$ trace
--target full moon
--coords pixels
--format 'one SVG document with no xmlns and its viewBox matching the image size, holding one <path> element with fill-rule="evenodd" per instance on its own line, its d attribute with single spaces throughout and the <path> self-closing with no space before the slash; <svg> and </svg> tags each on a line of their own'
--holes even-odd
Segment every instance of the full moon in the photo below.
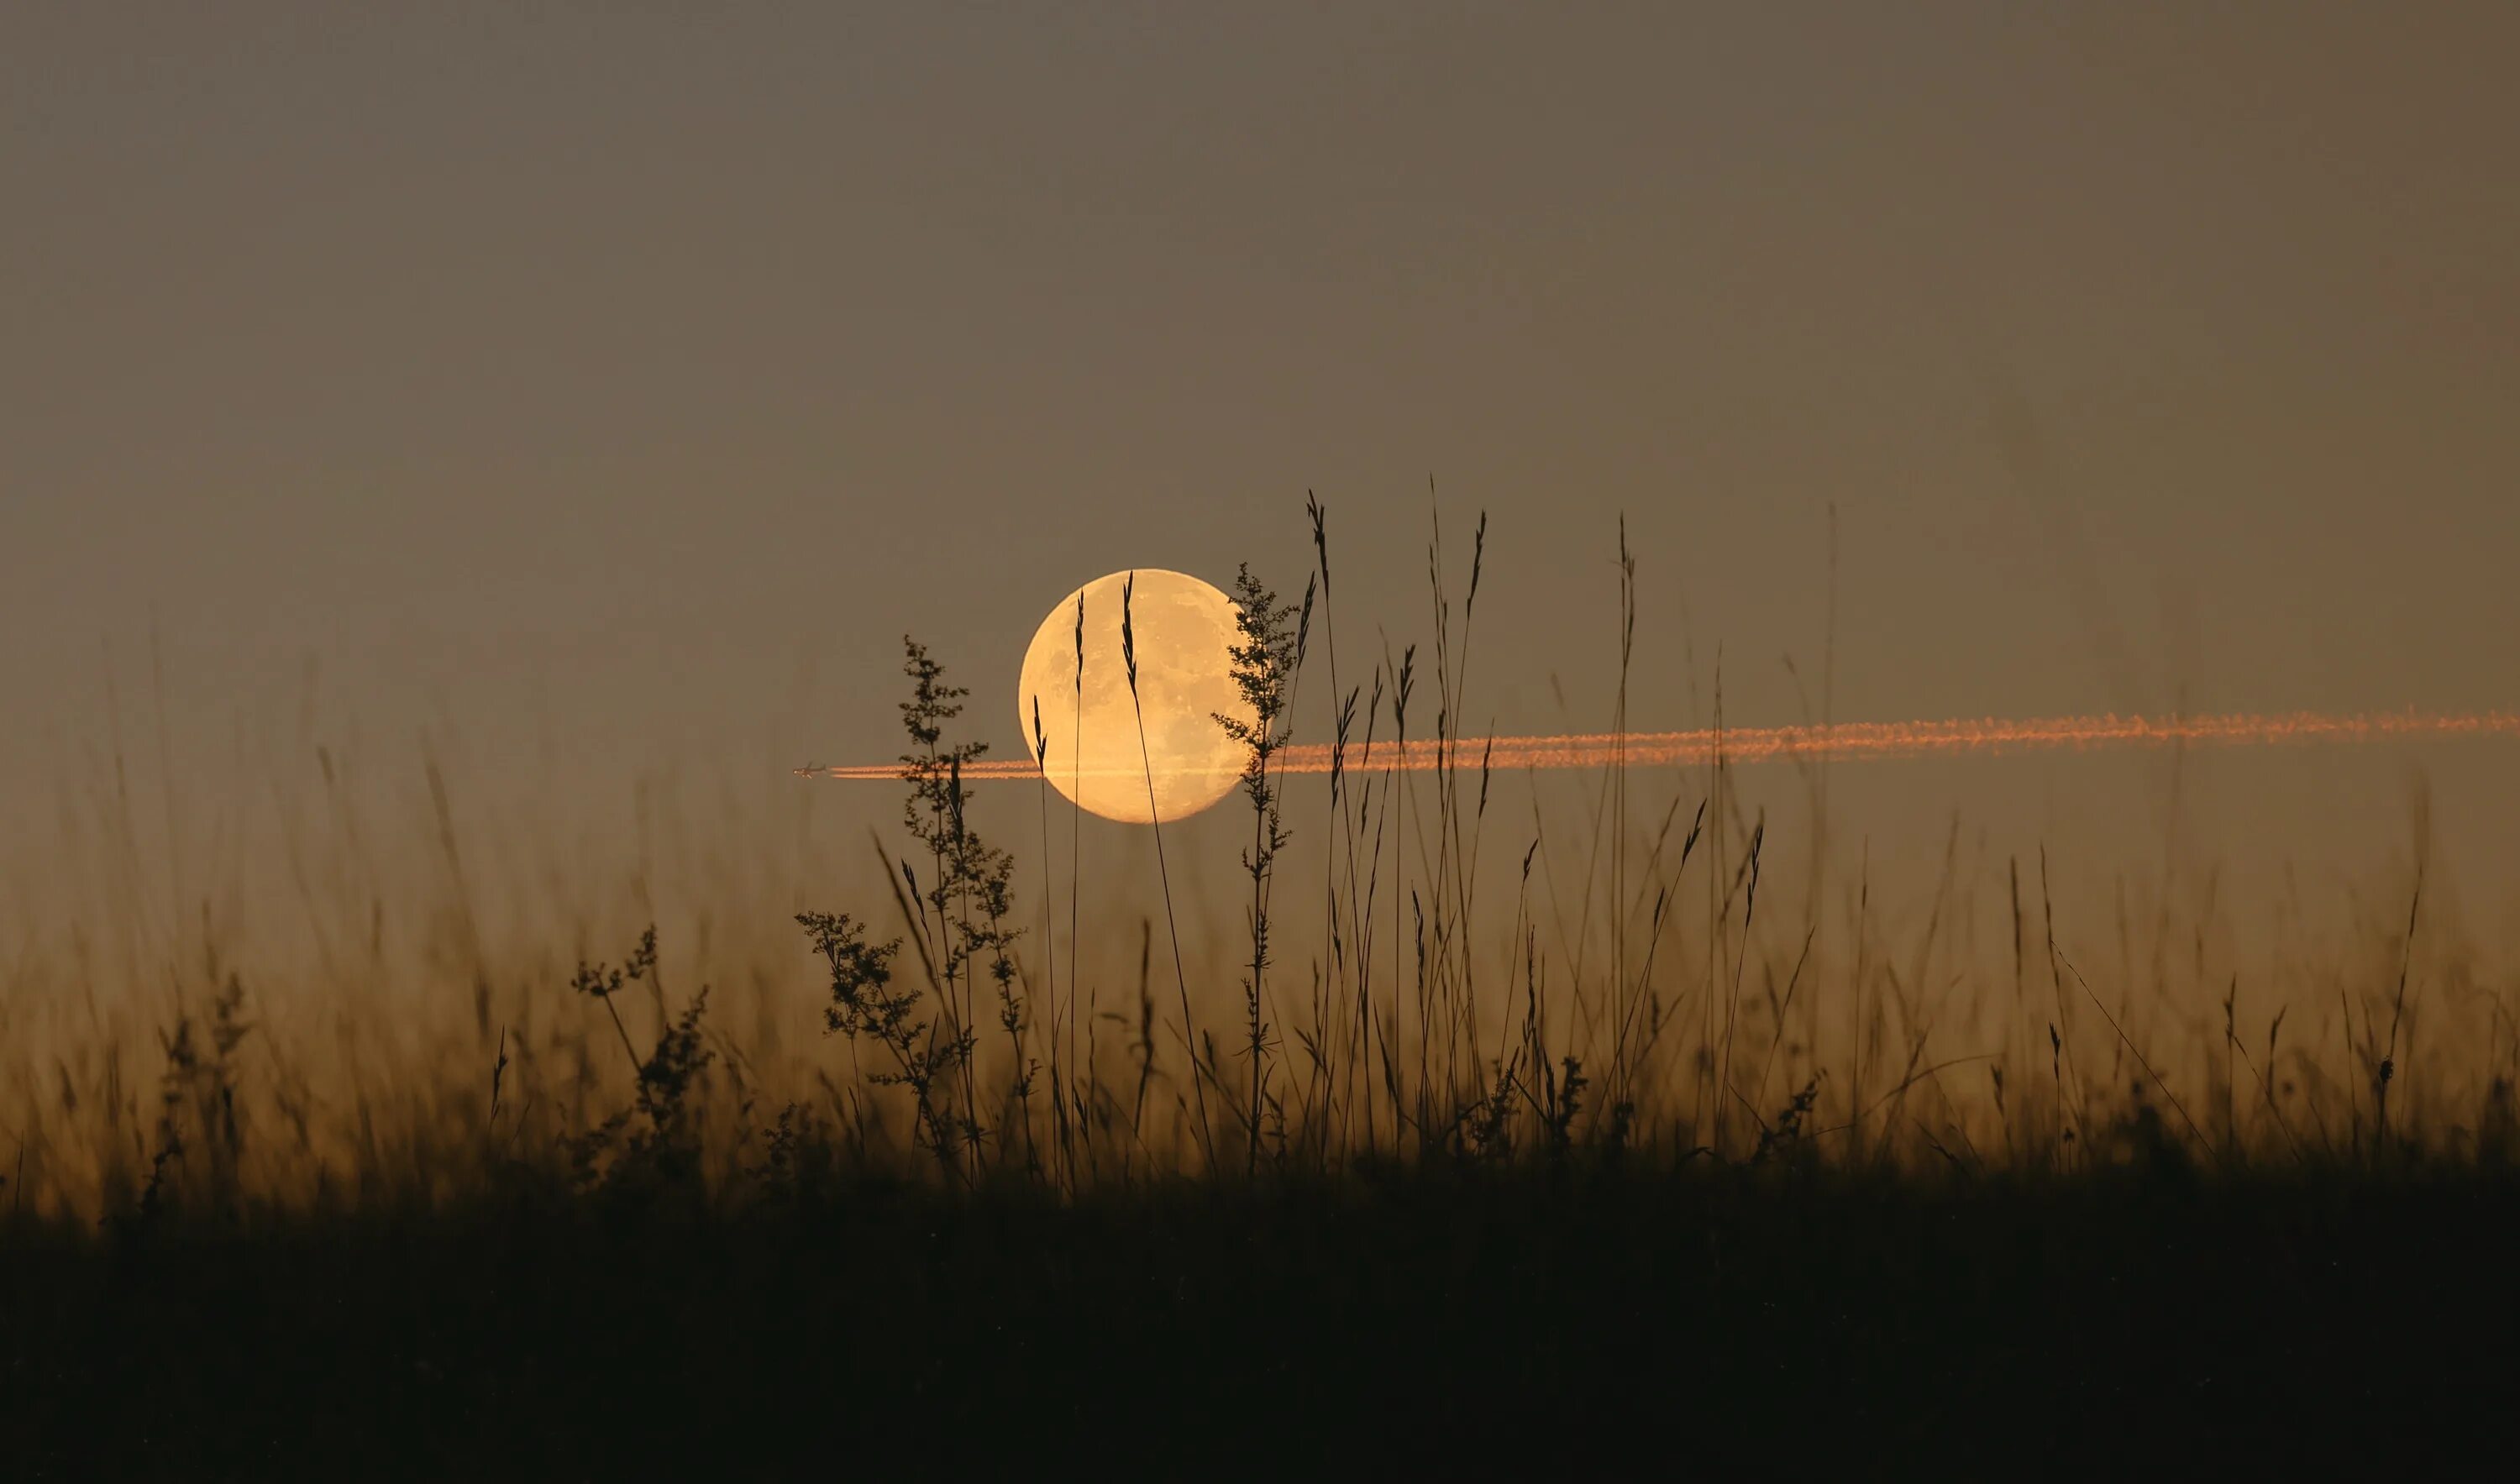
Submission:
<svg viewBox="0 0 2520 1484">
<path fill-rule="evenodd" d="M 1129 607 L 1138 665 L 1138 696 L 1133 705 L 1122 645 L 1123 590 L 1130 573 L 1106 575 L 1068 595 L 1044 618 L 1024 656 L 1017 699 L 1021 731 L 1029 749 L 1035 738 L 1036 706 L 1046 743 L 1038 760 L 1051 785 L 1083 808 L 1110 820 L 1140 824 L 1180 819 L 1206 809 L 1230 791 L 1239 775 L 1246 752 L 1214 719 L 1218 713 L 1249 721 L 1252 715 L 1234 683 L 1230 651 L 1237 639 L 1237 606 L 1225 593 L 1194 577 L 1163 569 L 1140 568 Z M 1082 686 L 1078 687 L 1078 602 L 1083 599 Z"/>
</svg>

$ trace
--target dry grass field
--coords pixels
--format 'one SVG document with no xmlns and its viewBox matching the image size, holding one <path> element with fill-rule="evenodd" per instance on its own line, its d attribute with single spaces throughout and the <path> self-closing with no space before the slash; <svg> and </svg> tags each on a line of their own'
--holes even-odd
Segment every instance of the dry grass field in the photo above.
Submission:
<svg viewBox="0 0 2520 1484">
<path fill-rule="evenodd" d="M 402 794 L 322 742 L 255 806 L 190 832 L 118 735 L 0 922 L 6 1435 L 28 1475 L 641 1473 L 682 1453 L 747 1474 L 882 1458 L 927 1472 L 1012 1453 L 1231 1473 L 1268 1452 L 1336 1467 L 1530 1447 L 1565 1465 L 1666 1437 L 1692 1458 L 1754 1472 L 1886 1449 L 1975 1470 L 2156 1466 L 2204 1440 L 2284 1457 L 2445 1443 L 2481 1417 L 2487 1375 L 2460 1359 L 2515 1295 L 2497 1237 L 2514 1214 L 2511 976 L 2447 921 L 2423 844 L 2284 941 L 2251 943 L 2218 906 L 2211 873 L 2068 904 L 2045 856 L 1965 859 L 1956 826 L 1937 879 L 1892 916 L 1868 856 L 1828 842 L 1822 809 L 1790 848 L 1733 767 L 1595 771 L 1544 797 L 1457 733 L 1476 568 L 1458 620 L 1438 590 L 1434 644 L 1334 681 L 1334 608 L 1245 592 L 1255 759 L 1282 744 L 1299 681 L 1331 689 L 1328 779 L 1276 778 L 1171 831 L 1152 876 L 1036 783 L 968 784 L 962 697 L 937 658 L 908 648 L 901 814 L 818 843 L 780 820 L 821 783 L 687 816 L 645 796 L 627 859 L 557 848 L 558 830 L 469 815 L 436 756 Z"/>
</svg>

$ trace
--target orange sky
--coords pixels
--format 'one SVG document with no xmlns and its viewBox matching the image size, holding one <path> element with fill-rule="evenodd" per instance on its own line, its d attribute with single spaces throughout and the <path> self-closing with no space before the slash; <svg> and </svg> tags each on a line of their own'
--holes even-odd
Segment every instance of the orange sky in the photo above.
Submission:
<svg viewBox="0 0 2520 1484">
<path fill-rule="evenodd" d="M 126 728 L 145 729 L 154 617 L 174 742 L 198 787 L 250 798 L 306 715 L 384 757 L 453 737 L 476 785 L 619 812 L 634 775 L 672 765 L 739 776 L 893 751 L 897 635 L 914 629 L 983 695 L 974 716 L 1012 753 L 1004 692 L 1034 623 L 1076 582 L 1134 563 L 1302 585 L 1306 487 L 1331 507 L 1345 672 L 1432 633 L 1422 585 L 1429 473 L 1458 563 L 1477 509 L 1493 522 L 1468 708 L 1478 730 L 1538 733 L 1605 727 L 1615 653 L 1614 522 L 1625 512 L 1641 570 L 1636 727 L 1705 726 L 1720 646 L 1728 716 L 1744 727 L 1798 723 L 1819 700 L 1830 508 L 1839 522 L 1833 711 L 1843 720 L 2189 710 L 2491 710 L 2520 703 L 2520 433 L 2508 412 L 2520 387 L 2520 105 L 2501 77 L 2520 28 L 2509 6 L 2061 7 L 1170 8 L 716 11 L 138 4 L 7 7 L 0 26 L 0 825 L 31 830 L 109 736 L 108 655 Z M 2347 792 L 2394 819 L 2405 767 L 2433 766 L 2478 838 L 2520 821 L 2509 763 L 2399 756 L 2234 773 L 2232 808 L 2315 841 Z M 1884 783 L 1884 809 L 2055 810 L 2074 774 Z"/>
</svg>

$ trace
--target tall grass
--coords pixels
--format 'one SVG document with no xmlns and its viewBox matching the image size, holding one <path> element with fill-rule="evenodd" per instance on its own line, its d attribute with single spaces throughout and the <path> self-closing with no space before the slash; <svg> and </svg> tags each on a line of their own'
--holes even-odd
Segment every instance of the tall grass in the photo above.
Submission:
<svg viewBox="0 0 2520 1484">
<path fill-rule="evenodd" d="M 1300 607 L 1282 604 L 1251 574 L 1247 563 L 1238 571 L 1237 609 L 1239 642 L 1228 650 L 1233 677 L 1250 719 L 1219 713 L 1212 718 L 1246 754 L 1238 785 L 1253 810 L 1252 839 L 1240 858 L 1251 891 L 1247 920 L 1250 949 L 1242 986 L 1245 1009 L 1248 1102 L 1245 1115 L 1246 1174 L 1255 1173 L 1263 1141 L 1263 1111 L 1269 1098 L 1267 1000 L 1272 888 L 1278 854 L 1289 843 L 1270 765 L 1289 739 L 1291 706 L 1308 641 L 1316 589 L 1309 583 Z M 1278 1104 L 1282 1151 L 1283 1107 Z"/>
<path fill-rule="evenodd" d="M 715 913 L 667 932 L 615 915 L 609 943 L 548 930 L 480 879 L 494 848 L 465 837 L 451 785 L 431 764 L 423 826 L 397 839 L 352 788 L 353 760 L 321 753 L 319 797 L 279 810 L 294 899 L 218 881 L 220 849 L 184 862 L 200 902 L 172 912 L 150 894 L 133 792 L 117 763 L 60 865 L 93 909 L 65 931 L 22 913 L 0 945 L 0 1209 L 21 1219 L 156 1220 L 174 1207 L 228 1213 L 445 1199 L 500 1189 L 774 1193 L 813 1171 L 1065 1192 L 1165 1179 L 1332 1175 L 1366 1166 L 1654 1158 L 1877 1172 L 2081 1172 L 2136 1160 L 2224 1171 L 2508 1159 L 2520 1060 L 2510 975 L 2446 929 L 2421 829 L 2406 877 L 2373 883 L 2394 906 L 2302 920 L 2269 959 L 2246 961 L 2208 877 L 2196 897 L 2059 903 L 2048 858 L 1973 856 L 1957 827 L 1904 917 L 1886 914 L 1869 845 L 1780 873 L 1778 836 L 1717 747 L 1701 769 L 1656 775 L 1646 800 L 1623 764 L 1552 824 L 1534 779 L 1529 828 L 1501 815 L 1471 682 L 1471 632 L 1489 542 L 1479 519 L 1457 610 L 1439 524 L 1427 549 L 1432 637 L 1342 673 L 1328 510 L 1309 502 L 1314 569 L 1289 605 L 1245 567 L 1234 671 L 1255 720 L 1220 720 L 1246 748 L 1239 934 L 1201 931 L 1163 821 L 1151 832 L 1176 992 L 1165 1010 L 1148 988 L 1153 913 L 1117 867 L 1087 877 L 1074 809 L 1061 882 L 1046 788 L 1034 801 L 1040 859 L 1026 862 L 982 837 L 990 802 L 963 779 L 983 742 L 955 736 L 965 693 L 922 645 L 906 646 L 902 811 L 879 878 L 845 898 L 778 903 L 736 847 L 709 857 Z M 1272 765 L 1291 731 L 1317 614 L 1331 763 L 1311 815 Z M 1642 574 L 1619 531 L 1613 732 L 1627 727 Z M 1229 1071 L 1198 1017 L 1239 1002 L 1243 1066 Z M 1058 706 L 1033 697 L 1031 746 L 1045 758 Z M 1281 908 L 1285 880 L 1318 883 L 1319 915 Z M 1135 619 L 1125 593 L 1117 621 L 1135 694 Z M 644 863 L 625 900 L 652 900 Z"/>
<path fill-rule="evenodd" d="M 1147 738 L 1142 696 L 1140 692 L 1133 609 L 1135 572 L 1124 580 L 1121 630 L 1123 654 L 1149 804 L 1149 828 L 1154 843 L 1182 1014 L 1181 1030 L 1192 1098 L 1197 1109 L 1197 1127 L 1201 1150 L 1211 1164 L 1215 1156 L 1215 1140 L 1206 1105 L 1205 1085 L 1210 1078 L 1200 1065 L 1201 1039 L 1196 1029 L 1181 951 L 1181 941 L 1169 867 L 1164 852 L 1161 813 Z M 1152 1044 L 1148 1044 L 1140 1081 L 1140 1104 L 1151 1065 Z"/>
</svg>

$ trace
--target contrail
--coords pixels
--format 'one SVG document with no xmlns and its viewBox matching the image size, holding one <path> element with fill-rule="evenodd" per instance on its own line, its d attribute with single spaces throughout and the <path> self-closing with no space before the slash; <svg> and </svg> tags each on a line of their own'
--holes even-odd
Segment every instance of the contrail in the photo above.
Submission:
<svg viewBox="0 0 2520 1484">
<path fill-rule="evenodd" d="M 1682 764 L 1711 760 L 1719 743 L 1727 763 L 1754 763 L 1788 758 L 1862 760 L 2041 750 L 2171 745 L 2261 745 L 2463 738 L 2520 738 L 2520 712 L 2438 713 L 2408 711 L 2361 713 L 2231 713 L 2152 718 L 2107 714 L 2026 719 L 1984 718 L 1625 734 L 1600 733 L 1455 739 L 1442 761 L 1465 770 L 1599 769 L 1623 756 L 1630 765 Z M 1341 766 L 1357 773 L 1396 767 L 1430 772 L 1440 765 L 1432 742 L 1414 742 L 1404 755 L 1391 742 L 1378 740 L 1370 751 L 1359 742 L 1348 745 Z M 1333 749 L 1315 743 L 1290 745 L 1279 754 L 1278 767 L 1285 773 L 1328 773 Z M 899 763 L 796 768 L 799 777 L 850 780 L 896 780 Z M 964 766 L 967 779 L 1031 779 L 1040 776 L 1032 762 L 980 760 Z M 1134 768 L 1104 771 L 1139 776 Z"/>
</svg>

